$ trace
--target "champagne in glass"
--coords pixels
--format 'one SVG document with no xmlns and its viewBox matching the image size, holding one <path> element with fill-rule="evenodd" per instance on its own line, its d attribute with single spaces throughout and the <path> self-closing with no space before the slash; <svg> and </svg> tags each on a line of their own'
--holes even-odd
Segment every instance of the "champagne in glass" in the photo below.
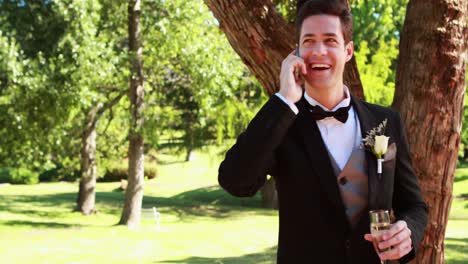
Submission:
<svg viewBox="0 0 468 264">
<path fill-rule="evenodd" d="M 381 237 L 386 230 L 390 229 L 391 225 L 390 218 L 388 210 L 374 210 L 369 212 L 370 218 L 370 228 L 371 234 L 373 238 L 373 245 L 376 252 L 379 253 L 389 250 L 391 248 L 381 249 L 378 247 L 378 243 L 382 240 Z M 386 263 L 387 262 L 381 261 L 382 264 Z"/>
</svg>

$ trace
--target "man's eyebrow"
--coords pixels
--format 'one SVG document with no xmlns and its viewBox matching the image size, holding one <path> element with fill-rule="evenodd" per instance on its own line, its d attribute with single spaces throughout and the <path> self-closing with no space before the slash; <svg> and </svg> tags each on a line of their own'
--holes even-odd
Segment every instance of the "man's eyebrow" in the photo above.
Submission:
<svg viewBox="0 0 468 264">
<path fill-rule="evenodd" d="M 302 37 L 302 38 L 311 37 L 315 37 L 316 35 L 312 33 L 306 33 L 308 34 L 304 34 Z M 333 33 L 324 33 L 323 36 L 333 37 L 337 37 L 337 34 Z"/>
</svg>

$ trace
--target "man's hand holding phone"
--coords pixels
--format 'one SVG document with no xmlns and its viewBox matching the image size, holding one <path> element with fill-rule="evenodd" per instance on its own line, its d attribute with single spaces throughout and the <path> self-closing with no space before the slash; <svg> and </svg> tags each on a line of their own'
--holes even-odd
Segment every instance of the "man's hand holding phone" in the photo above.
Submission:
<svg viewBox="0 0 468 264">
<path fill-rule="evenodd" d="M 302 86 L 304 81 L 302 75 L 306 75 L 307 71 L 306 66 L 303 59 L 298 55 L 298 49 L 296 49 L 284 59 L 281 66 L 280 81 L 280 89 L 279 93 L 290 102 L 295 103 L 300 100 L 303 94 Z"/>
</svg>

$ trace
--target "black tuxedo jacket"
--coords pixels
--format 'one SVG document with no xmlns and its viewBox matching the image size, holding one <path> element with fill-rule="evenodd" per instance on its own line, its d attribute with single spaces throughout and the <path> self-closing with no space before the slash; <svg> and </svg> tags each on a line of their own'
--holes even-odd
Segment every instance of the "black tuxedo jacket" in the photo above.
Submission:
<svg viewBox="0 0 468 264">
<path fill-rule="evenodd" d="M 267 175 L 273 176 L 276 182 L 279 204 L 279 234 L 277 258 L 279 264 L 314 263 L 380 263 L 371 243 L 364 239 L 364 234 L 369 232 L 369 217 L 365 212 L 356 227 L 352 228 L 346 216 L 337 181 L 324 143 L 316 123 L 309 116 L 305 107 L 307 102 L 303 99 L 296 104 L 300 112 L 296 116 L 288 105 L 276 96 L 272 96 L 251 122 L 246 130 L 238 138 L 236 143 L 227 153 L 225 159 L 220 166 L 218 179 L 221 186 L 231 194 L 240 197 L 253 196 L 265 183 Z M 396 158 L 383 162 L 383 174 L 378 178 L 376 157 L 366 150 L 369 193 L 368 200 L 368 209 L 393 209 L 396 219 L 406 221 L 412 233 L 413 250 L 401 259 L 400 263 L 405 263 L 412 259 L 423 235 L 427 220 L 427 208 L 421 197 L 420 190 L 411 164 L 406 136 L 400 116 L 396 111 L 352 98 L 352 104 L 358 115 L 363 139 L 369 130 L 379 125 L 384 119 L 388 120 L 385 134 L 390 137 L 389 144 L 395 143 L 397 148 Z"/>
</svg>

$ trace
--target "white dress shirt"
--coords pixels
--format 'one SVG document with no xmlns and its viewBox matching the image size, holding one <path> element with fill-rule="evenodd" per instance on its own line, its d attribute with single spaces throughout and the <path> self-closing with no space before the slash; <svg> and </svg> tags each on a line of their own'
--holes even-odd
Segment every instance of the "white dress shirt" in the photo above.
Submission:
<svg viewBox="0 0 468 264">
<path fill-rule="evenodd" d="M 329 152 L 332 156 L 341 170 L 342 170 L 348 161 L 354 149 L 358 147 L 362 140 L 360 125 L 355 111 L 351 105 L 348 118 L 344 124 L 333 117 L 329 117 L 315 121 L 317 124 L 324 142 Z M 347 97 L 331 110 L 327 108 L 311 97 L 304 93 L 305 100 L 313 106 L 319 105 L 321 107 L 326 111 L 335 111 L 342 107 L 347 107 L 351 102 L 349 90 L 345 85 L 344 90 L 346 96 Z M 292 111 L 296 114 L 299 112 L 296 106 L 278 93 L 275 94 L 284 102 L 289 105 Z"/>
</svg>

